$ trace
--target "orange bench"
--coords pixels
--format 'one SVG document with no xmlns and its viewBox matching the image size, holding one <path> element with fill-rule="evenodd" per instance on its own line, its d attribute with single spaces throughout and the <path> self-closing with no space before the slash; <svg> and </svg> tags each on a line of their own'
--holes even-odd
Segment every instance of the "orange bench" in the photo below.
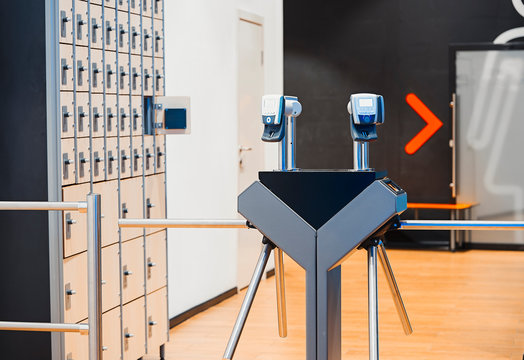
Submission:
<svg viewBox="0 0 524 360">
<path fill-rule="evenodd" d="M 418 220 L 418 216 L 419 210 L 425 209 L 434 210 L 449 210 L 451 220 L 460 219 L 460 212 L 463 211 L 463 219 L 467 220 L 471 220 L 471 208 L 477 205 L 477 203 L 459 203 L 455 204 L 437 203 L 408 203 L 407 205 L 408 209 L 414 209 L 414 214 L 415 220 Z M 456 230 L 450 230 L 450 238 L 449 247 L 450 251 L 455 251 L 456 247 L 457 240 L 460 234 L 464 235 L 464 231 Z M 460 243 L 462 244 L 464 240 L 463 235 L 460 239 Z"/>
</svg>

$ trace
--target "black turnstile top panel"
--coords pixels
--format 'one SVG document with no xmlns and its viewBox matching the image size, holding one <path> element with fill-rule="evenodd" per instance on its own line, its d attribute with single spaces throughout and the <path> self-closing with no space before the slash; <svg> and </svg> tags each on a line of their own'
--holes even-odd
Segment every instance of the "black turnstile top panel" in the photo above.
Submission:
<svg viewBox="0 0 524 360">
<path fill-rule="evenodd" d="M 267 171 L 259 172 L 259 181 L 265 186 L 315 229 L 319 229 L 323 225 L 374 181 L 385 176 L 387 172 L 338 170 L 302 170 L 298 171 Z"/>
</svg>

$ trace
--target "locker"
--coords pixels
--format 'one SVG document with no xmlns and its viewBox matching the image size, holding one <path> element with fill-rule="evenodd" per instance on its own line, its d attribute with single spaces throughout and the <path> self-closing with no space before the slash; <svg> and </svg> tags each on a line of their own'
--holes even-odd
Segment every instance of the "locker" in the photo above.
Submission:
<svg viewBox="0 0 524 360">
<path fill-rule="evenodd" d="M 93 150 L 93 163 L 92 161 L 93 180 L 94 182 L 103 181 L 105 180 L 105 155 L 104 142 L 104 138 L 95 138 L 92 140 Z"/>
<path fill-rule="evenodd" d="M 76 180 L 76 165 L 75 146 L 75 142 L 74 138 L 70 138 L 66 139 L 61 139 L 61 149 L 62 157 L 61 155 L 62 163 L 61 167 L 62 171 L 62 184 L 67 185 L 74 184 Z"/>
<path fill-rule="evenodd" d="M 128 0 L 117 0 L 118 10 L 122 11 L 123 12 L 127 12 L 129 4 L 128 5 Z"/>
<path fill-rule="evenodd" d="M 83 334 L 75 333 L 64 333 L 65 349 L 65 360 L 88 360 L 88 350 L 89 352 L 88 343 L 88 336 Z"/>
<path fill-rule="evenodd" d="M 141 32 L 141 18 L 139 14 L 131 14 L 131 33 L 130 37 L 131 41 L 131 53 L 137 55 L 141 55 L 141 41 L 142 37 Z M 131 0 L 131 3 L 138 2 L 138 0 Z"/>
<path fill-rule="evenodd" d="M 131 177 L 132 158 L 131 157 L 131 146 L 130 137 L 127 136 L 119 138 L 120 162 L 120 169 L 121 179 Z"/>
<path fill-rule="evenodd" d="M 63 241 L 64 257 L 69 257 L 87 250 L 87 242 L 86 233 L 87 229 L 86 218 L 86 214 L 75 211 L 64 211 L 62 216 L 63 218 Z M 64 187 L 62 193 L 63 201 L 85 201 L 87 195 L 90 191 L 90 187 L 89 184 L 81 184 L 72 186 Z"/>
<path fill-rule="evenodd" d="M 116 15 L 115 9 L 105 7 L 104 10 L 105 32 L 105 50 L 116 51 L 116 47 L 117 33 L 116 23 L 115 19 Z M 114 0 L 108 0 L 112 3 L 112 7 L 114 7 Z M 108 1 L 106 0 L 106 4 Z"/>
<path fill-rule="evenodd" d="M 142 178 L 136 176 L 135 178 L 125 179 L 121 181 L 120 186 L 120 202 L 121 218 L 143 218 L 142 182 Z M 144 231 L 140 228 L 122 228 L 121 233 L 122 241 L 124 241 L 141 236 Z"/>
<path fill-rule="evenodd" d="M 145 137 L 144 135 L 144 154 L 145 152 L 144 159 L 145 163 L 144 170 L 146 175 L 150 175 L 154 174 L 155 170 L 155 155 L 154 136 L 150 135 L 146 135 Z"/>
<path fill-rule="evenodd" d="M 91 164 L 89 144 L 89 138 L 77 138 L 77 182 L 80 183 L 89 182 L 91 178 Z"/>
<path fill-rule="evenodd" d="M 142 85 L 141 62 L 141 57 L 138 55 L 132 55 L 131 58 L 131 93 L 134 95 L 141 95 L 142 93 Z"/>
<path fill-rule="evenodd" d="M 106 138 L 106 147 L 107 151 L 106 154 L 107 160 L 106 164 L 107 178 L 108 180 L 117 179 L 118 177 L 119 155 L 118 151 L 117 142 L 118 138 L 114 137 Z"/>
<path fill-rule="evenodd" d="M 91 49 L 91 72 L 92 70 L 91 79 L 91 89 L 92 93 L 103 93 L 104 87 L 104 78 L 103 55 L 103 51 L 99 49 Z"/>
<path fill-rule="evenodd" d="M 142 1 L 141 7 L 142 5 L 142 13 L 143 17 L 147 17 L 151 18 L 152 16 L 152 0 L 142 0 L 141 3 Z"/>
<path fill-rule="evenodd" d="M 81 253 L 63 260 L 64 276 L 63 274 L 64 294 L 64 321 L 67 323 L 76 323 L 87 318 L 88 314 L 87 289 L 87 252 L 83 252 Z"/>
<path fill-rule="evenodd" d="M 118 51 L 122 53 L 129 53 L 129 22 L 128 13 L 119 10 L 117 13 L 118 33 Z"/>
<path fill-rule="evenodd" d="M 131 128 L 131 120 L 130 111 L 129 96 L 119 96 L 119 113 L 120 119 L 119 123 L 120 131 L 120 136 L 129 136 L 131 133 L 130 126 Z"/>
<path fill-rule="evenodd" d="M 152 19 L 148 17 L 142 17 L 142 28 L 143 40 L 142 44 L 143 50 L 143 55 L 146 56 L 153 56 L 153 41 L 154 41 L 153 37 L 152 24 L 153 26 Z M 150 1 L 152 0 L 148 0 L 146 1 Z"/>
<path fill-rule="evenodd" d="M 158 19 L 153 19 L 154 25 L 154 56 L 157 57 L 162 57 L 164 53 L 164 34 L 163 21 Z"/>
<path fill-rule="evenodd" d="M 159 58 L 155 57 L 154 59 L 155 79 L 155 95 L 158 96 L 164 96 L 164 69 L 163 58 Z"/>
<path fill-rule="evenodd" d="M 153 13 L 155 18 L 158 19 L 162 19 L 163 17 L 163 1 L 161 0 L 152 0 L 153 2 Z"/>
<path fill-rule="evenodd" d="M 74 137 L 74 126 L 75 128 L 74 119 L 74 111 L 73 92 L 66 92 L 64 91 L 60 93 L 60 99 L 61 119 L 60 123 L 61 129 L 61 138 L 70 138 Z"/>
<path fill-rule="evenodd" d="M 85 92 L 89 91 L 89 69 L 88 65 L 89 61 L 88 52 L 88 47 L 75 47 L 76 55 L 76 64 L 77 68 L 76 79 L 76 90 L 79 91 L 85 91 Z"/>
<path fill-rule="evenodd" d="M 91 1 L 90 11 L 91 21 L 91 48 L 98 49 L 103 49 L 103 33 L 102 10 L 102 6 L 96 5 Z"/>
<path fill-rule="evenodd" d="M 60 60 L 60 91 L 69 90 L 74 90 L 74 73 L 73 68 L 74 64 L 73 59 L 73 46 L 68 44 L 59 44 Z"/>
<path fill-rule="evenodd" d="M 165 287 L 151 294 L 147 295 L 147 330 L 148 354 L 157 355 L 161 345 L 167 343 L 167 336 L 168 326 L 167 321 L 168 317 L 167 310 L 167 290 Z"/>
<path fill-rule="evenodd" d="M 123 302 L 126 303 L 144 295 L 145 292 L 144 287 L 144 259 L 143 236 L 135 239 L 122 243 L 122 279 Z"/>
<path fill-rule="evenodd" d="M 72 23 L 73 18 L 72 11 L 72 0 L 59 0 L 59 39 L 60 43 L 73 44 L 73 21 Z"/>
<path fill-rule="evenodd" d="M 142 136 L 134 136 L 132 139 L 132 145 L 133 151 L 132 153 L 133 157 L 132 162 L 133 160 L 133 176 L 142 176 L 143 172 L 143 155 Z"/>
<path fill-rule="evenodd" d="M 165 195 L 164 174 L 160 174 L 156 175 L 146 176 L 145 186 L 146 200 L 145 206 L 146 208 L 146 218 L 165 218 Z M 146 234 L 149 234 L 158 231 L 158 229 L 150 228 L 146 228 Z"/>
<path fill-rule="evenodd" d="M 147 294 L 166 286 L 166 275 L 167 271 L 166 260 L 166 231 L 162 231 L 146 236 L 146 284 Z"/>
<path fill-rule="evenodd" d="M 156 151 L 155 172 L 157 173 L 161 173 L 165 172 L 165 136 L 163 135 L 157 135 L 156 138 Z"/>
<path fill-rule="evenodd" d="M 140 15 L 140 10 L 141 12 L 140 5 L 141 7 L 140 0 L 129 0 L 129 3 L 130 11 L 132 14 L 136 14 Z"/>
<path fill-rule="evenodd" d="M 117 136 L 118 132 L 118 115 L 119 111 L 117 105 L 117 95 L 106 95 L 106 125 L 105 123 L 106 131 L 106 136 L 110 137 Z"/>
<path fill-rule="evenodd" d="M 130 79 L 129 68 L 129 55 L 122 53 L 118 53 L 118 66 L 119 72 L 118 70 L 119 80 L 118 82 L 119 86 L 119 95 L 128 95 L 130 92 L 129 83 Z"/>
<path fill-rule="evenodd" d="M 107 312 L 102 315 L 102 323 L 103 329 L 102 338 L 104 350 L 102 355 L 104 360 L 109 360 L 120 359 L 121 351 L 121 330 L 119 325 L 121 317 L 120 308 L 118 307 Z"/>
<path fill-rule="evenodd" d="M 117 56 L 116 52 L 110 51 L 105 51 L 105 62 L 106 76 L 105 81 L 106 93 L 111 94 L 117 94 L 118 78 L 118 74 L 116 60 Z"/>
<path fill-rule="evenodd" d="M 143 59 L 143 92 L 145 96 L 153 96 L 153 88 L 154 84 L 153 73 L 153 58 L 144 56 Z"/>
<path fill-rule="evenodd" d="M 145 302 L 143 297 L 123 306 L 124 340 L 124 353 L 123 360 L 135 360 L 142 357 L 145 352 L 145 328 L 143 319 L 145 318 Z"/>
<path fill-rule="evenodd" d="M 107 181 L 94 184 L 93 191 L 101 195 L 102 201 L 101 205 L 102 221 L 101 229 L 102 245 L 104 247 L 118 242 L 118 226 L 117 222 L 119 217 L 118 194 L 118 180 L 113 180 L 111 181 Z"/>
<path fill-rule="evenodd" d="M 89 30 L 88 25 L 88 15 L 87 2 L 79 1 L 75 1 L 75 23 L 76 27 L 75 31 L 76 43 L 77 46 L 81 46 L 88 47 L 88 34 Z"/>
<path fill-rule="evenodd" d="M 143 123 L 142 96 L 132 96 L 131 100 L 132 116 L 132 134 L 135 136 L 142 135 L 143 131 Z"/>
<path fill-rule="evenodd" d="M 119 248 L 118 244 L 113 244 L 113 245 L 102 248 L 102 256 L 101 260 L 102 264 L 102 307 L 104 312 L 105 312 L 120 305 L 120 279 L 119 262 L 114 260 L 119 258 Z"/>
<path fill-rule="evenodd" d="M 89 99 L 89 94 L 86 92 L 76 92 L 76 99 L 77 108 L 76 117 L 77 115 L 76 121 L 77 137 L 89 137 L 89 120 L 90 116 Z"/>
<path fill-rule="evenodd" d="M 93 137 L 104 137 L 104 99 L 103 94 L 91 94 L 92 108 L 92 133 Z"/>
</svg>

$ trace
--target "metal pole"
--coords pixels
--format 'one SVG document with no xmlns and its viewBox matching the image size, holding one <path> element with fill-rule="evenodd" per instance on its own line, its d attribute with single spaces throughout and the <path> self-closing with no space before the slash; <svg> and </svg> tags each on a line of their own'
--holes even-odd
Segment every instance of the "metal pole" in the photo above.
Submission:
<svg viewBox="0 0 524 360">
<path fill-rule="evenodd" d="M 404 230 L 506 230 L 510 231 L 519 230 L 524 230 L 524 221 L 486 221 L 464 220 L 404 220 L 400 221 L 400 225 L 399 229 Z"/>
<path fill-rule="evenodd" d="M 368 315 L 369 347 L 369 360 L 378 360 L 379 356 L 378 310 L 377 272 L 377 245 L 371 245 L 368 249 Z"/>
<path fill-rule="evenodd" d="M 381 240 L 378 244 L 378 255 L 388 283 L 395 305 L 405 333 L 407 335 L 413 334 L 413 330 L 406 310 L 394 275 L 391 265 L 388 258 L 387 252 Z"/>
<path fill-rule="evenodd" d="M 47 202 L 13 201 L 0 201 L 0 210 L 57 210 L 59 211 L 64 210 L 85 212 L 87 205 L 85 202 Z"/>
<path fill-rule="evenodd" d="M 285 156 L 286 160 L 285 165 L 281 170 L 292 171 L 296 169 L 295 158 L 296 160 L 296 144 L 295 140 L 296 122 L 294 116 L 288 116 L 286 120 L 287 121 L 286 128 L 286 134 L 284 140 L 287 143 L 285 148 L 286 152 Z"/>
<path fill-rule="evenodd" d="M 285 284 L 284 271 L 283 256 L 283 252 L 280 248 L 276 247 L 274 252 L 275 264 L 276 291 L 277 295 L 277 310 L 278 322 L 279 336 L 283 338 L 287 336 L 287 312 L 286 307 Z"/>
<path fill-rule="evenodd" d="M 253 274 L 240 310 L 237 318 L 234 327 L 223 356 L 223 360 L 230 360 L 233 356 L 237 346 L 255 296 L 271 252 L 274 246 L 272 243 L 268 242 L 264 244 L 264 245 Z"/>
<path fill-rule="evenodd" d="M 229 220 L 227 219 L 119 219 L 118 224 L 120 228 L 248 228 L 246 220 L 234 219 Z"/>
<path fill-rule="evenodd" d="M 50 323 L 28 322 L 16 322 L 0 321 L 0 330 L 21 331 L 44 332 L 76 332 L 84 335 L 89 333 L 89 326 L 86 324 L 72 324 Z"/>
<path fill-rule="evenodd" d="M 88 317 L 89 330 L 89 360 L 102 360 L 102 299 L 101 258 L 101 195 L 90 193 L 87 197 L 87 245 L 88 267 Z"/>
<path fill-rule="evenodd" d="M 369 170 L 369 143 L 367 142 L 354 141 L 354 149 L 353 153 L 354 157 L 354 170 L 360 171 Z"/>
</svg>

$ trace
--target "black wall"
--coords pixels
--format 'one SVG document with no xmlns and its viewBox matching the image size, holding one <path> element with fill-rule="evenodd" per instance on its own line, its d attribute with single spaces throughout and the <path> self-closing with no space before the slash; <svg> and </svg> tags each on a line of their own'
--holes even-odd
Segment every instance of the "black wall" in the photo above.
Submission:
<svg viewBox="0 0 524 360">
<path fill-rule="evenodd" d="M 302 168 L 352 168 L 352 148 L 346 107 L 350 93 L 371 92 L 384 95 L 386 106 L 386 122 L 379 129 L 379 140 L 371 145 L 371 166 L 381 170 L 387 169 L 390 176 L 407 190 L 409 202 L 451 202 L 451 153 L 448 143 L 451 135 L 449 109 L 448 70 L 448 45 L 452 43 L 491 42 L 499 34 L 509 29 L 524 25 L 524 19 L 514 9 L 510 0 L 328 0 L 322 1 L 300 0 L 284 0 L 284 64 L 285 94 L 298 96 L 303 106 L 303 112 L 297 121 L 297 165 Z M 404 147 L 426 124 L 405 102 L 405 96 L 413 91 L 445 124 L 415 155 L 406 155 Z"/>
<path fill-rule="evenodd" d="M 44 201 L 48 200 L 47 173 L 46 103 L 45 22 L 44 0 L 3 1 L 0 16 L 1 49 L 0 54 L 0 120 L 2 125 L 0 133 L 1 174 L 0 179 L 0 200 L 19 200 Z M 0 212 L 0 321 L 26 321 L 49 322 L 50 303 L 49 298 L 49 269 L 48 216 L 47 212 Z M 50 359 L 50 335 L 46 333 L 34 333 L 2 331 L 0 335 L 0 359 Z"/>
</svg>

